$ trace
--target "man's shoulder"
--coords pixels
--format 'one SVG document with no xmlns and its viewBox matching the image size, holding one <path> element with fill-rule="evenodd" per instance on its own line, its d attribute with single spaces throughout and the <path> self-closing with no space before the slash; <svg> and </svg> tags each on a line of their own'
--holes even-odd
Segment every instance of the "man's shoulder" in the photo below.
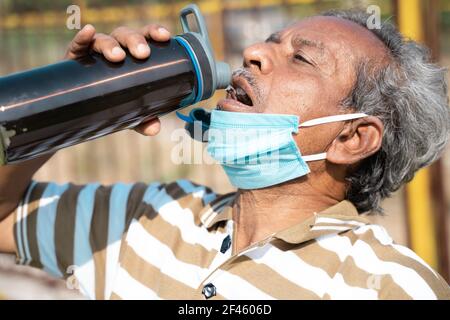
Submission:
<svg viewBox="0 0 450 320">
<path fill-rule="evenodd" d="M 199 221 L 201 215 L 211 206 L 222 199 L 225 195 L 215 193 L 212 189 L 207 186 L 198 184 L 189 180 L 181 179 L 168 183 L 164 183 L 156 182 L 152 183 L 147 186 L 142 198 L 142 202 L 151 205 L 153 209 L 161 214 L 161 210 L 173 212 L 178 211 L 193 214 L 195 221 Z"/>
<path fill-rule="evenodd" d="M 346 232 L 341 235 L 348 243 L 344 265 L 350 262 L 354 268 L 369 275 L 369 279 L 367 285 L 372 287 L 378 291 L 379 298 L 390 299 L 402 298 L 425 299 L 450 299 L 450 288 L 446 281 L 431 267 L 420 257 L 412 250 L 402 245 L 396 244 L 390 236 L 384 227 L 376 224 L 367 224 Z"/>
<path fill-rule="evenodd" d="M 221 195 L 216 193 L 209 187 L 204 185 L 198 184 L 190 180 L 184 179 L 180 179 L 167 183 L 155 183 L 155 187 L 157 188 L 159 192 L 163 192 L 173 200 L 178 200 L 182 199 L 186 197 L 193 198 L 197 198 L 201 199 L 206 204 L 211 201 L 220 196 Z"/>
</svg>

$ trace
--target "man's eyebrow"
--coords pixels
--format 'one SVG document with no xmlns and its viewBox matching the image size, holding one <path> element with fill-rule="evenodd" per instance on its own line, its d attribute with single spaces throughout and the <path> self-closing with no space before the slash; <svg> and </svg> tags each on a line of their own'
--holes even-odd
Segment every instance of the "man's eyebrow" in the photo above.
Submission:
<svg viewBox="0 0 450 320">
<path fill-rule="evenodd" d="M 299 46 L 306 46 L 316 48 L 320 50 L 322 54 L 325 50 L 325 46 L 322 42 L 318 41 L 315 41 L 299 37 L 295 37 L 292 42 L 294 47 Z"/>
<path fill-rule="evenodd" d="M 274 32 L 276 33 L 272 33 L 265 41 L 266 43 L 271 42 L 278 44 L 282 43 L 281 42 L 281 36 L 280 32 Z"/>
</svg>

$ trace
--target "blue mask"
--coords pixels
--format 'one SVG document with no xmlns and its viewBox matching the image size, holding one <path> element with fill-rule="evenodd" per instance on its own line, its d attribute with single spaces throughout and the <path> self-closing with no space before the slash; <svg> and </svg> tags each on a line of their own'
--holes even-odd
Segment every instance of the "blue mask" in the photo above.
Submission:
<svg viewBox="0 0 450 320">
<path fill-rule="evenodd" d="M 208 152 L 217 162 L 221 164 L 232 184 L 236 187 L 242 189 L 257 189 L 275 185 L 304 176 L 310 172 L 307 162 L 326 159 L 326 153 L 303 156 L 298 148 L 292 134 L 298 134 L 299 128 L 366 117 L 368 115 L 362 113 L 337 115 L 315 119 L 299 124 L 299 117 L 294 115 L 251 113 L 242 113 L 212 110 L 208 134 Z"/>
</svg>

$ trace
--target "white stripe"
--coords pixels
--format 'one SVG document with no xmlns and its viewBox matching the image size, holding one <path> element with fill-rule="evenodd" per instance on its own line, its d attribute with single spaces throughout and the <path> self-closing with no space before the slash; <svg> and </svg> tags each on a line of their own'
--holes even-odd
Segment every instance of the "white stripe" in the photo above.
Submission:
<svg viewBox="0 0 450 320">
<path fill-rule="evenodd" d="M 77 267 L 75 271 L 75 274 L 80 286 L 80 289 L 84 295 L 91 299 L 95 299 L 95 266 L 93 260 L 93 256 L 89 238 L 90 234 L 91 221 L 93 213 L 95 193 L 100 184 L 94 183 L 96 184 L 87 184 L 80 192 L 78 196 L 76 210 L 74 245 L 74 263 Z"/>
<path fill-rule="evenodd" d="M 207 269 L 177 260 L 171 249 L 157 240 L 143 228 L 137 220 L 133 220 L 128 233 L 127 240 L 128 245 L 144 260 L 157 268 L 166 275 L 192 288 L 197 289 L 198 287 L 213 268 Z M 214 282 L 219 294 L 223 295 L 227 298 L 238 299 L 252 298 L 253 299 L 272 299 L 272 297 L 259 290 L 246 281 L 240 278 L 222 270 L 217 270 L 209 279 Z"/>
<path fill-rule="evenodd" d="M 343 276 L 337 272 L 333 279 L 332 285 L 327 291 L 331 299 L 336 300 L 378 300 L 378 293 L 376 290 L 357 287 L 347 285 L 344 280 Z"/>
<path fill-rule="evenodd" d="M 122 299 L 127 300 L 153 300 L 160 299 L 156 293 L 152 290 L 133 278 L 127 271 L 120 266 L 118 266 L 117 276 L 117 280 L 118 285 L 114 289 L 114 293 L 121 297 Z"/>
<path fill-rule="evenodd" d="M 333 252 L 337 255 L 340 261 L 343 262 L 349 256 L 351 249 L 351 244 L 348 239 L 348 238 L 334 234 L 329 234 L 316 238 L 316 241 L 320 247 Z"/>
<path fill-rule="evenodd" d="M 437 298 L 433 291 L 426 282 L 415 270 L 394 262 L 387 262 L 379 260 L 369 245 L 363 241 L 359 240 L 355 243 L 352 255 L 357 265 L 372 274 L 390 274 L 394 281 L 410 296 L 414 299 L 435 299 Z"/>
<path fill-rule="evenodd" d="M 347 224 L 357 226 L 362 226 L 367 225 L 364 223 L 359 221 L 353 220 L 344 220 L 326 217 L 323 217 L 319 216 L 315 219 L 315 223 L 337 224 Z"/>
<path fill-rule="evenodd" d="M 173 253 L 171 248 L 162 243 L 145 230 L 143 226 L 138 221 L 134 219 L 130 226 L 126 240 L 129 246 L 145 261 L 159 269 L 162 273 L 192 288 L 197 289 L 203 279 L 207 276 L 208 270 L 192 264 L 177 260 Z"/>
<path fill-rule="evenodd" d="M 166 192 L 165 190 L 158 190 L 158 185 L 154 184 L 149 187 L 144 196 L 144 201 L 152 206 L 158 213 L 162 219 L 180 230 L 181 236 L 184 241 L 190 244 L 198 244 L 208 250 L 216 250 L 220 247 L 224 237 L 226 234 L 218 232 L 216 233 L 210 233 L 206 228 L 195 225 L 194 216 L 191 210 L 187 208 L 183 209 L 178 202 L 173 200 Z"/>
<path fill-rule="evenodd" d="M 216 287 L 217 293 L 224 297 L 225 299 L 242 300 L 274 300 L 274 298 L 268 294 L 254 286 L 252 284 L 238 276 L 221 269 L 218 269 L 215 273 L 204 282 L 204 284 L 211 283 Z"/>
<path fill-rule="evenodd" d="M 436 299 L 436 296 L 426 282 L 415 270 L 394 262 L 383 261 L 378 258 L 370 245 L 361 240 L 357 240 L 353 246 L 347 237 L 335 236 L 321 239 L 317 239 L 318 244 L 328 250 L 335 252 L 343 262 L 347 256 L 352 256 L 356 266 L 369 273 L 375 275 L 390 274 L 394 282 L 398 284 L 404 291 L 414 299 Z"/>
<path fill-rule="evenodd" d="M 313 231 L 334 230 L 339 231 L 343 231 L 351 229 L 351 227 L 349 226 L 314 226 L 309 230 Z"/>
<path fill-rule="evenodd" d="M 26 259 L 24 255 L 22 240 L 22 230 L 21 225 L 23 222 L 22 216 L 23 206 L 24 199 L 22 199 L 17 209 L 16 225 L 15 225 L 17 237 L 16 236 L 18 255 L 19 259 L 18 263 L 23 265 Z"/>
<path fill-rule="evenodd" d="M 245 254 L 257 263 L 261 263 L 272 269 L 283 277 L 299 286 L 311 291 L 320 297 L 322 297 L 331 283 L 331 278 L 325 270 L 308 264 L 293 252 L 289 251 L 282 251 L 269 243 L 267 245 L 261 248 L 257 248 Z"/>
<path fill-rule="evenodd" d="M 28 204 L 32 189 L 35 187 L 36 183 L 35 181 L 32 181 L 29 187 L 28 187 L 24 202 L 22 213 L 22 231 L 24 248 L 25 258 L 24 264 L 29 264 L 31 261 L 31 255 L 29 249 L 29 245 L 27 235 L 27 218 L 29 213 L 28 210 Z"/>
<path fill-rule="evenodd" d="M 368 225 L 361 228 L 354 230 L 355 234 L 360 234 L 364 233 L 368 230 L 372 230 L 375 237 L 380 243 L 384 245 L 388 245 L 392 247 L 400 253 L 410 258 L 415 260 L 427 268 L 437 277 L 438 277 L 437 273 L 422 259 L 410 249 L 408 248 L 394 243 L 393 240 L 382 226 L 376 225 Z"/>
<path fill-rule="evenodd" d="M 118 183 L 113 185 L 110 197 L 109 205 L 108 238 L 106 252 L 105 279 L 105 291 L 104 295 L 105 299 L 109 299 L 112 289 L 112 285 L 117 271 L 122 237 L 125 229 L 126 210 L 129 193 L 133 185 Z"/>
<path fill-rule="evenodd" d="M 44 267 L 43 269 L 47 272 L 58 277 L 63 277 L 57 265 L 55 246 L 55 223 L 57 211 L 57 204 L 62 193 L 68 188 L 68 184 L 61 185 L 53 183 L 47 184 L 47 186 L 39 202 L 39 207 L 37 215 L 37 241 L 41 262 Z"/>
</svg>

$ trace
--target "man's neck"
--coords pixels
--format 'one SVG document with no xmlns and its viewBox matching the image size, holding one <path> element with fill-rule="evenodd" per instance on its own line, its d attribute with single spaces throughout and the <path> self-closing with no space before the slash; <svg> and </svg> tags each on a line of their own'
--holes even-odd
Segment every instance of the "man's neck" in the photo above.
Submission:
<svg viewBox="0 0 450 320">
<path fill-rule="evenodd" d="M 310 183 L 311 179 L 303 178 L 299 181 L 296 181 L 267 188 L 254 190 L 239 190 L 238 195 L 233 208 L 233 218 L 236 230 L 234 244 L 234 252 L 238 252 L 250 245 L 266 238 L 274 233 L 285 229 L 293 225 L 300 223 L 312 216 L 315 212 L 319 212 L 339 202 L 343 199 L 343 192 L 335 190 L 345 189 L 341 185 L 327 186 L 322 184 L 321 190 Z"/>
</svg>

